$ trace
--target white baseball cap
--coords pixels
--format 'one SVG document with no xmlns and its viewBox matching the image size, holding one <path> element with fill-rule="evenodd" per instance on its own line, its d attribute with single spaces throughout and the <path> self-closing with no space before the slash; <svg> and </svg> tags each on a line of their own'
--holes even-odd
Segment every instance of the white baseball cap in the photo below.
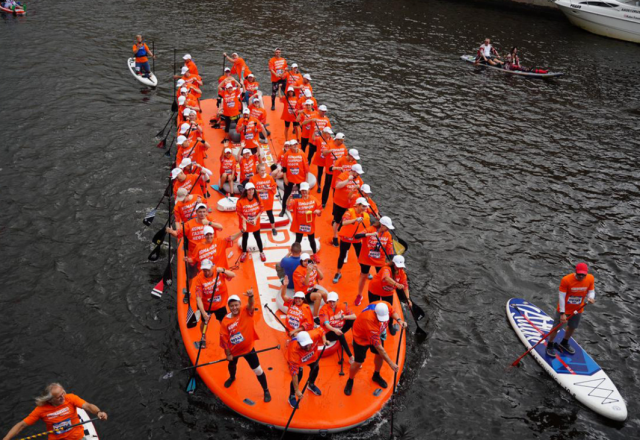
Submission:
<svg viewBox="0 0 640 440">
<path fill-rule="evenodd" d="M 360 197 L 356 199 L 356 204 L 358 204 L 366 206 L 370 206 L 366 199 L 364 197 Z"/>
<path fill-rule="evenodd" d="M 375 305 L 375 312 L 379 321 L 384 322 L 390 321 L 389 320 L 389 309 L 386 303 L 382 302 Z"/>
<path fill-rule="evenodd" d="M 206 270 L 204 269 L 208 270 L 212 268 L 213 267 L 213 263 L 208 259 L 204 259 L 206 260 L 202 260 L 200 265 L 201 269 Z"/>
<path fill-rule="evenodd" d="M 180 168 L 174 168 L 171 173 L 171 179 L 174 180 L 178 177 L 178 175 L 182 173 L 184 171 Z"/>
<path fill-rule="evenodd" d="M 345 137 L 344 133 L 340 132 L 336 134 L 335 139 L 338 140 L 343 140 Z"/>
<path fill-rule="evenodd" d="M 293 63 L 291 66 L 291 68 L 295 68 L 298 67 L 297 63 Z"/>
<path fill-rule="evenodd" d="M 329 292 L 327 296 L 327 301 L 338 301 L 339 297 L 337 293 L 335 292 Z"/>
<path fill-rule="evenodd" d="M 299 291 L 295 293 L 293 297 L 294 299 L 296 298 L 300 298 L 304 299 L 305 297 L 305 293 L 301 291 Z"/>
<path fill-rule="evenodd" d="M 177 87 L 181 87 L 185 84 L 185 80 L 181 79 L 179 79 L 176 84 Z"/>
<path fill-rule="evenodd" d="M 360 158 L 359 153 L 357 149 L 350 149 L 348 152 L 350 156 L 354 158 L 356 160 L 360 160 Z"/>
<path fill-rule="evenodd" d="M 387 228 L 392 230 L 395 229 L 390 218 L 388 216 L 384 216 L 380 218 L 380 224 L 387 227 Z"/>
<path fill-rule="evenodd" d="M 183 66 L 181 70 L 181 74 L 183 75 L 187 73 L 188 71 L 189 73 L 189 68 L 187 66 Z"/>
<path fill-rule="evenodd" d="M 196 206 L 196 211 L 202 208 L 206 209 L 208 208 L 206 204 L 204 203 L 198 203 Z"/>
<path fill-rule="evenodd" d="M 180 128 L 180 133 L 182 134 L 186 133 L 189 129 L 190 128 L 190 124 L 186 122 L 182 124 Z"/>
<path fill-rule="evenodd" d="M 325 127 L 323 130 L 324 133 L 333 134 L 333 132 L 331 128 L 329 127 Z"/>
<path fill-rule="evenodd" d="M 188 192 L 185 188 L 181 188 L 177 190 L 176 195 L 176 201 L 182 201 L 187 197 L 188 193 Z"/>
<path fill-rule="evenodd" d="M 399 268 L 405 268 L 405 259 L 404 257 L 400 255 L 397 255 L 393 257 L 393 263 Z"/>
<path fill-rule="evenodd" d="M 360 189 L 361 189 L 362 192 L 366 194 L 371 194 L 372 192 L 370 186 L 367 184 L 363 184 Z"/>
<path fill-rule="evenodd" d="M 214 228 L 208 225 L 203 227 L 203 235 L 214 234 Z"/>
<path fill-rule="evenodd" d="M 252 73 L 250 73 L 247 75 L 247 79 L 249 77 L 254 77 L 256 76 Z"/>
<path fill-rule="evenodd" d="M 298 142 L 297 139 L 291 139 L 289 142 L 290 145 L 294 145 L 299 143 Z"/>
<path fill-rule="evenodd" d="M 226 72 L 231 70 L 231 69 L 227 67 L 223 70 Z"/>
<path fill-rule="evenodd" d="M 188 92 L 188 88 L 187 88 L 183 86 L 183 87 L 180 88 L 180 92 L 182 93 L 186 93 Z"/>
<path fill-rule="evenodd" d="M 312 105 L 314 104 L 313 100 L 309 99 L 307 99 L 304 104 L 307 105 Z"/>
<path fill-rule="evenodd" d="M 318 108 L 319 111 L 323 111 L 325 112 L 327 111 L 327 107 L 324 105 L 320 105 Z"/>
<path fill-rule="evenodd" d="M 229 148 L 225 148 L 224 151 L 224 153 L 232 153 L 232 150 Z"/>
<path fill-rule="evenodd" d="M 243 114 L 250 114 L 250 112 L 249 108 L 244 108 L 243 110 Z"/>
<path fill-rule="evenodd" d="M 184 60 L 188 60 L 192 59 L 191 55 L 189 54 L 185 54 L 183 57 Z"/>
<path fill-rule="evenodd" d="M 186 101 L 186 97 L 181 95 L 181 96 L 178 97 L 178 101 L 177 101 L 179 105 L 184 105 L 184 104 Z"/>
<path fill-rule="evenodd" d="M 294 87 L 290 86 L 289 88 L 288 86 L 287 92 L 291 91 L 295 91 Z"/>
<path fill-rule="evenodd" d="M 230 82 L 228 82 L 225 87 L 227 88 L 225 89 L 228 89 L 233 88 L 233 84 Z"/>
<path fill-rule="evenodd" d="M 183 112 L 183 116 L 189 116 L 191 112 L 191 109 L 187 108 L 185 108 Z"/>
<path fill-rule="evenodd" d="M 235 301 L 241 302 L 241 300 L 239 296 L 237 295 L 231 295 L 228 299 L 227 303 L 229 304 L 230 302 Z"/>
<path fill-rule="evenodd" d="M 255 185 L 252 183 L 250 182 L 246 184 L 245 189 L 245 190 L 254 189 L 255 189 Z"/>
<path fill-rule="evenodd" d="M 242 152 L 243 156 L 245 154 L 251 154 L 251 150 L 247 148 L 244 148 Z"/>
<path fill-rule="evenodd" d="M 188 138 L 183 135 L 179 135 L 176 140 L 178 145 L 180 145 L 184 143 Z"/>
<path fill-rule="evenodd" d="M 291 141 L 289 140 L 287 141 L 286 142 L 285 140 L 284 145 L 291 145 Z"/>
<path fill-rule="evenodd" d="M 300 261 L 302 261 L 310 259 L 310 255 L 307 253 L 302 253 L 300 257 Z"/>
<path fill-rule="evenodd" d="M 306 346 L 312 344 L 312 340 L 308 332 L 304 331 L 302 331 L 296 335 L 296 339 L 298 342 L 300 346 Z"/>
<path fill-rule="evenodd" d="M 361 175 L 362 174 L 364 174 L 364 172 L 361 165 L 359 164 L 355 164 L 351 169 L 351 171 L 353 171 Z"/>
<path fill-rule="evenodd" d="M 189 158 L 183 158 L 183 159 L 179 165 L 179 168 L 184 169 L 184 168 L 189 166 L 192 164 L 192 160 Z"/>
<path fill-rule="evenodd" d="M 312 97 L 312 93 L 309 89 L 305 89 L 304 92 L 304 96 L 308 98 L 311 98 Z"/>
<path fill-rule="evenodd" d="M 261 100 L 257 97 L 254 97 L 253 100 L 254 103 L 257 103 Z"/>
<path fill-rule="evenodd" d="M 306 182 L 302 182 L 299 187 L 300 191 L 305 190 L 309 191 L 309 184 Z"/>
<path fill-rule="evenodd" d="M 309 74 L 305 74 L 304 76 L 303 74 L 303 78 L 309 80 L 309 81 L 311 80 L 311 76 Z"/>
</svg>

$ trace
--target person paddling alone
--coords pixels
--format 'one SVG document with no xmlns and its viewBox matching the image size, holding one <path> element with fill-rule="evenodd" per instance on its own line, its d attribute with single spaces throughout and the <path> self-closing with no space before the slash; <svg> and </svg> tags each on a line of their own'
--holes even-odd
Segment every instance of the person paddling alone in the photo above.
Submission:
<svg viewBox="0 0 640 440">
<path fill-rule="evenodd" d="M 264 394 L 264 402 L 271 402 L 271 397 L 267 383 L 266 375 L 262 368 L 257 354 L 254 347 L 254 342 L 259 339 L 254 326 L 254 297 L 253 290 L 249 289 L 244 295 L 248 298 L 248 304 L 243 308 L 240 296 L 231 295 L 228 300 L 228 306 L 231 312 L 225 316 L 221 323 L 220 332 L 220 345 L 225 351 L 228 362 L 229 377 L 224 383 L 225 388 L 229 388 L 236 379 L 238 356 L 242 355 L 256 375 Z"/>
<path fill-rule="evenodd" d="M 148 47 L 143 41 L 142 35 L 136 35 L 136 40 L 133 46 L 133 52 L 135 56 L 135 60 L 136 68 L 137 72 L 145 78 L 149 78 L 151 73 L 150 68 L 148 61 L 148 56 L 151 56 L 154 60 L 156 57 L 151 51 Z"/>
<path fill-rule="evenodd" d="M 554 342 L 558 331 L 556 330 L 549 335 L 547 345 L 546 354 L 551 357 L 555 357 L 558 349 L 571 355 L 575 353 L 575 349 L 569 345 L 569 341 L 579 324 L 584 306 L 588 303 L 592 304 L 595 303 L 595 297 L 594 276 L 588 273 L 588 267 L 586 263 L 580 263 L 576 265 L 575 273 L 569 274 L 562 278 L 559 289 L 559 299 L 553 327 L 561 323 L 568 323 L 565 332 L 563 340 L 559 344 Z"/>
<path fill-rule="evenodd" d="M 77 413 L 77 408 L 81 408 L 98 416 L 99 420 L 107 420 L 107 413 L 101 410 L 95 405 L 87 402 L 74 394 L 67 394 L 64 388 L 58 383 L 51 383 L 45 389 L 41 395 L 35 399 L 37 407 L 23 420 L 17 423 L 5 436 L 3 440 L 11 440 L 25 428 L 34 424 L 39 420 L 45 422 L 47 431 L 57 430 L 55 434 L 50 434 L 48 438 L 58 440 L 80 440 L 84 438 L 84 429 L 81 425 L 70 428 L 72 425 L 79 424 L 80 420 Z"/>
</svg>

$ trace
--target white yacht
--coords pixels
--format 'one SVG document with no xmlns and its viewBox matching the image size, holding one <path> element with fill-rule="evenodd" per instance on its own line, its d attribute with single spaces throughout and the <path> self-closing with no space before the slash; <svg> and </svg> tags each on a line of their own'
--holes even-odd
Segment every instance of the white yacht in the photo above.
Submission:
<svg viewBox="0 0 640 440">
<path fill-rule="evenodd" d="M 640 43 L 640 0 L 549 0 L 557 5 L 573 24 L 590 32 L 604 36 L 632 42 Z"/>
</svg>

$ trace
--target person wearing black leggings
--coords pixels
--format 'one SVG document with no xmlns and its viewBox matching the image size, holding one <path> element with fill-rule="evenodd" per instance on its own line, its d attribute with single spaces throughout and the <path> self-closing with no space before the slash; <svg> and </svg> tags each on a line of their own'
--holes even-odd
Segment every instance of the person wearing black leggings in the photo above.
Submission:
<svg viewBox="0 0 640 440">
<path fill-rule="evenodd" d="M 288 207 L 291 211 L 292 219 L 290 231 L 296 234 L 295 242 L 300 243 L 306 234 L 309 240 L 310 246 L 313 254 L 311 258 L 317 263 L 319 262 L 317 255 L 317 248 L 315 238 L 315 225 L 316 217 L 322 215 L 321 205 L 315 198 L 309 195 L 309 184 L 303 181 L 300 185 L 300 198 L 292 199 Z"/>
<path fill-rule="evenodd" d="M 345 335 L 352 327 L 357 315 L 350 310 L 346 303 L 342 304 L 339 303 L 339 295 L 335 292 L 329 292 L 327 296 L 327 303 L 321 309 L 319 313 L 320 322 L 326 331 L 326 336 L 327 341 L 340 341 L 343 351 L 347 353 L 351 364 L 353 363 L 354 357 L 346 340 Z"/>
<path fill-rule="evenodd" d="M 363 197 L 357 199 L 354 207 L 347 210 L 344 214 L 340 223 L 339 235 L 340 241 L 339 245 L 340 249 L 337 265 L 337 271 L 333 279 L 334 284 L 338 282 L 342 276 L 341 271 L 345 261 L 352 244 L 358 257 L 360 256 L 361 244 L 361 239 L 356 239 L 355 236 L 358 232 L 364 232 L 371 224 L 370 216 L 367 211 L 369 204 Z"/>
<path fill-rule="evenodd" d="M 263 245 L 260 234 L 260 215 L 263 210 L 262 205 L 256 195 L 255 185 L 249 181 L 245 187 L 240 198 L 237 200 L 236 209 L 239 219 L 239 225 L 242 232 L 242 253 L 240 257 L 240 263 L 244 262 L 247 257 L 247 249 L 249 233 L 252 233 L 259 249 L 261 261 L 266 262 L 266 256 L 263 251 Z"/>
</svg>

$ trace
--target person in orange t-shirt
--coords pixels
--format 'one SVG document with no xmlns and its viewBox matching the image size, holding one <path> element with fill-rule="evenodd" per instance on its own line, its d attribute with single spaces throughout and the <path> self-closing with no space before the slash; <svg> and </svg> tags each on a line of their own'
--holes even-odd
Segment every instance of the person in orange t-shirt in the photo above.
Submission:
<svg viewBox="0 0 640 440">
<path fill-rule="evenodd" d="M 174 195 L 175 196 L 180 188 L 186 189 L 191 194 L 204 198 L 205 190 L 211 174 L 211 171 L 196 164 L 200 168 L 200 172 L 197 174 L 186 174 L 182 168 L 174 168 L 172 171 L 172 175 Z"/>
<path fill-rule="evenodd" d="M 250 112 L 250 116 L 256 119 L 265 126 L 266 131 L 266 111 L 262 105 L 260 97 L 254 97 L 250 102 L 249 108 Z"/>
<path fill-rule="evenodd" d="M 259 135 L 262 134 L 266 139 L 267 135 L 266 130 L 261 122 L 255 118 L 251 116 L 251 110 L 248 108 L 244 108 L 242 116 L 238 121 L 236 127 L 236 132 L 240 133 L 241 140 L 244 144 L 244 147 L 250 149 L 252 154 L 257 156 L 260 145 L 259 142 Z"/>
<path fill-rule="evenodd" d="M 337 265 L 337 271 L 333 279 L 334 284 L 338 283 L 342 276 L 341 270 L 345 263 L 345 261 L 352 244 L 358 257 L 361 251 L 361 243 L 362 239 L 356 239 L 355 235 L 359 232 L 365 231 L 371 224 L 370 216 L 367 212 L 367 201 L 360 197 L 357 201 L 354 207 L 347 210 L 340 221 L 339 228 L 340 250 Z"/>
<path fill-rule="evenodd" d="M 219 238 L 215 236 L 214 229 L 206 225 L 203 229 L 204 240 L 196 243 L 193 252 L 184 259 L 190 264 L 196 267 L 200 267 L 201 262 L 207 259 L 213 262 L 215 266 L 229 268 L 226 252 L 229 248 L 233 247 L 235 240 L 241 235 L 240 231 L 226 238 Z"/>
<path fill-rule="evenodd" d="M 349 378 L 345 387 L 344 392 L 347 396 L 351 396 L 355 376 L 360 370 L 362 364 L 365 360 L 369 350 L 375 355 L 374 362 L 374 372 L 372 380 L 383 388 L 387 388 L 387 382 L 381 377 L 380 372 L 383 365 L 383 361 L 386 361 L 394 372 L 398 371 L 398 365 L 394 363 L 384 349 L 384 339 L 386 339 L 386 330 L 390 323 L 390 317 L 396 320 L 403 328 L 407 327 L 406 322 L 402 321 L 398 313 L 387 303 L 383 301 L 379 301 L 370 304 L 365 308 L 356 319 L 353 328 L 353 345 L 355 361 L 351 365 L 349 373 Z"/>
<path fill-rule="evenodd" d="M 284 93 L 286 85 L 286 80 L 284 79 L 284 75 L 287 68 L 287 62 L 281 55 L 281 50 L 277 47 L 274 51 L 274 56 L 269 61 L 269 70 L 271 74 L 272 90 L 272 105 L 271 110 L 275 111 L 276 93 Z"/>
<path fill-rule="evenodd" d="M 311 165 L 315 152 L 319 150 L 326 136 L 324 133 L 324 128 L 331 128 L 331 124 L 329 120 L 326 116 L 327 108 L 325 105 L 320 105 L 313 118 L 306 119 L 303 124 L 311 125 L 312 132 L 309 141 L 308 161 Z M 320 182 L 317 183 L 320 187 Z"/>
<path fill-rule="evenodd" d="M 214 266 L 211 260 L 205 259 L 200 264 L 201 272 L 192 280 L 190 293 L 196 297 L 197 306 L 200 311 L 202 318 L 201 325 L 203 326 L 208 323 L 212 314 L 220 323 L 227 313 L 226 307 L 228 295 L 227 280 L 231 280 L 235 277 L 235 273 L 223 267 Z"/>
<path fill-rule="evenodd" d="M 196 215 L 195 210 L 196 205 L 201 202 L 201 198 L 192 194 L 188 194 L 188 191 L 184 188 L 180 188 L 176 193 L 174 212 L 175 222 L 178 223 L 186 222 L 192 219 Z"/>
<path fill-rule="evenodd" d="M 358 294 L 355 301 L 355 305 L 359 305 L 362 300 L 362 293 L 372 265 L 376 268 L 376 272 L 380 271 L 387 258 L 391 258 L 394 255 L 393 238 L 388 230 L 394 229 L 391 219 L 386 216 L 382 216 L 378 221 L 374 220 L 371 226 L 361 233 L 356 234 L 354 238 L 362 238 L 362 248 L 358 259 L 361 269 L 358 288 Z"/>
<path fill-rule="evenodd" d="M 284 122 L 285 127 L 284 134 L 284 139 L 289 139 L 289 128 L 293 122 L 292 134 L 297 140 L 298 134 L 298 128 L 299 124 L 297 121 L 296 107 L 298 103 L 298 99 L 295 95 L 294 87 L 289 87 L 286 92 L 285 96 L 282 97 L 281 100 L 283 104 L 283 110 L 281 118 Z"/>
<path fill-rule="evenodd" d="M 199 72 L 197 67 L 190 54 L 185 54 L 183 57 L 184 62 L 184 66 L 188 67 L 190 72 L 194 75 L 198 75 L 199 77 Z"/>
<path fill-rule="evenodd" d="M 325 277 L 319 266 L 315 263 L 307 253 L 302 253 L 300 257 L 300 265 L 294 270 L 293 275 L 294 291 L 300 291 L 305 293 L 305 301 L 310 304 L 313 303 L 313 316 L 317 316 L 323 299 L 326 303 L 328 291 L 318 283 Z"/>
<path fill-rule="evenodd" d="M 135 44 L 133 46 L 133 52 L 135 57 L 135 61 L 136 71 L 145 78 L 149 78 L 151 73 L 150 68 L 148 61 L 148 55 L 155 59 L 156 57 L 151 51 L 143 40 L 142 35 L 137 35 Z"/>
<path fill-rule="evenodd" d="M 235 193 L 235 187 L 234 183 L 236 176 L 236 172 L 237 160 L 233 155 L 231 149 L 227 147 L 228 143 L 225 143 L 224 147 L 224 151 L 220 159 L 220 176 L 219 187 L 221 191 L 224 191 L 223 184 L 228 183 L 231 193 Z"/>
<path fill-rule="evenodd" d="M 237 120 L 242 110 L 242 104 L 240 98 L 242 94 L 242 85 L 233 78 L 231 78 L 228 82 L 222 83 L 218 87 L 218 89 L 222 99 L 222 107 L 219 111 L 219 115 L 221 112 L 221 118 L 225 123 L 225 138 L 230 140 L 229 129 L 230 131 L 231 122 Z M 234 89 L 234 82 L 238 86 Z"/>
<path fill-rule="evenodd" d="M 582 262 L 576 265 L 575 272 L 567 275 L 562 278 L 559 289 L 559 297 L 553 328 L 562 323 L 568 323 L 563 340 L 559 344 L 554 342 L 559 330 L 552 331 L 548 337 L 546 354 L 554 359 L 557 353 L 556 350 L 560 350 L 571 355 L 575 353 L 575 349 L 571 346 L 569 341 L 574 333 L 579 324 L 583 312 L 583 308 L 589 303 L 591 304 L 595 303 L 595 280 L 593 275 L 588 273 L 588 268 L 587 264 Z"/>
<path fill-rule="evenodd" d="M 303 377 L 303 366 L 312 364 L 307 386 L 310 391 L 317 396 L 322 395 L 321 391 L 315 384 L 319 371 L 319 363 L 314 362 L 319 356 L 317 348 L 320 343 L 327 344 L 322 326 L 310 331 L 302 331 L 289 341 L 285 356 L 292 379 L 290 386 L 289 404 L 295 409 L 302 397 L 299 384 Z"/>
<path fill-rule="evenodd" d="M 294 185 L 298 185 L 304 182 L 306 182 L 309 169 L 306 159 L 298 147 L 298 143 L 295 139 L 289 140 L 289 149 L 281 158 L 282 170 L 284 174 L 284 194 L 282 202 L 283 206 L 280 216 L 284 216 L 286 212 L 287 201 L 293 190 Z"/>
<path fill-rule="evenodd" d="M 288 69 L 283 76 L 283 78 L 286 82 L 285 89 L 287 90 L 291 87 L 295 87 L 299 86 L 302 82 L 302 74 L 299 72 L 297 63 L 293 63 L 290 70 Z"/>
<path fill-rule="evenodd" d="M 84 439 L 84 431 L 77 413 L 77 407 L 97 415 L 100 420 L 107 420 L 108 416 L 106 412 L 102 411 L 95 405 L 87 402 L 74 394 L 67 394 L 64 388 L 58 383 L 52 383 L 46 387 L 42 395 L 36 398 L 36 407 L 26 418 L 14 425 L 4 438 L 4 440 L 9 440 L 14 438 L 25 428 L 32 425 L 41 419 L 46 425 L 46 431 L 57 431 L 48 435 L 48 440 L 79 440 Z M 79 425 L 72 428 L 71 425 Z"/>
<path fill-rule="evenodd" d="M 308 98 L 304 103 L 304 107 L 302 111 L 298 112 L 297 120 L 300 125 L 301 129 L 301 146 L 303 151 L 306 152 L 306 148 L 309 143 L 310 136 L 312 135 L 314 126 L 312 120 L 316 118 L 317 114 L 314 107 L 314 102 Z M 299 104 L 303 101 L 300 99 Z"/>
<path fill-rule="evenodd" d="M 259 82 L 255 80 L 254 74 L 250 73 L 243 82 L 245 92 L 244 101 L 248 106 L 254 96 L 259 99 L 257 94 L 259 91 Z"/>
<path fill-rule="evenodd" d="M 287 310 L 284 324 L 290 337 L 294 337 L 298 332 L 310 330 L 314 328 L 314 320 L 312 312 L 308 304 L 305 303 L 305 295 L 303 291 L 296 292 L 291 300 L 286 295 L 286 281 L 281 288 L 280 293 L 283 305 Z M 288 282 L 288 278 L 286 274 L 284 279 Z"/>
<path fill-rule="evenodd" d="M 313 197 L 309 195 L 309 184 L 303 181 L 300 185 L 300 198 L 292 198 L 288 204 L 288 208 L 291 212 L 292 219 L 290 227 L 290 231 L 296 234 L 295 242 L 300 243 L 306 234 L 313 254 L 314 261 L 319 262 L 317 256 L 317 245 L 315 239 L 315 227 L 316 217 L 322 216 L 322 211 L 320 203 Z"/>
<path fill-rule="evenodd" d="M 232 53 L 230 58 L 225 52 L 223 55 L 229 62 L 233 63 L 231 68 L 230 73 L 237 75 L 240 82 L 244 81 L 245 78 L 252 73 L 248 66 L 243 58 L 239 57 L 238 53 Z"/>
<path fill-rule="evenodd" d="M 363 183 L 361 176 L 364 172 L 360 164 L 356 164 L 351 167 L 349 171 L 342 172 L 337 175 L 335 190 L 333 196 L 333 221 L 332 223 L 334 236 L 333 237 L 333 246 L 338 247 L 339 243 L 337 238 L 337 234 L 339 226 L 345 213 L 350 206 L 349 202 L 351 193 L 357 192 L 357 188 L 361 187 Z"/>
<path fill-rule="evenodd" d="M 404 257 L 396 254 L 391 261 L 387 261 L 385 265 L 373 277 L 368 286 L 368 299 L 370 303 L 382 300 L 387 302 L 392 306 L 394 301 L 394 292 L 397 290 L 403 290 L 406 298 L 409 298 L 408 282 L 405 270 Z M 410 307 L 412 302 L 408 300 Z"/>
<path fill-rule="evenodd" d="M 326 333 L 326 339 L 329 341 L 340 341 L 342 349 L 348 356 L 351 364 L 355 361 L 344 334 L 352 328 L 357 315 L 350 310 L 346 302 L 342 304 L 339 303 L 339 295 L 335 292 L 329 292 L 327 296 L 327 303 L 320 309 L 319 316 L 320 322 Z"/>
<path fill-rule="evenodd" d="M 245 186 L 249 181 L 257 172 L 257 161 L 256 156 L 252 154 L 251 150 L 248 148 L 244 148 L 242 151 L 242 156 L 239 161 L 240 167 L 240 183 Z"/>
<path fill-rule="evenodd" d="M 312 95 L 313 93 L 313 89 L 310 83 L 312 77 L 308 74 L 304 74 L 303 77 L 302 82 L 295 87 L 299 90 L 299 97 L 306 96 L 307 92 Z"/>
<path fill-rule="evenodd" d="M 324 165 L 325 171 L 325 181 L 322 192 L 322 206 L 325 207 L 328 201 L 329 194 L 332 188 L 334 188 L 333 183 L 333 178 L 334 174 L 336 177 L 342 173 L 341 169 L 334 170 L 334 163 L 346 155 L 348 155 L 348 151 L 344 143 L 345 134 L 341 133 L 337 133 L 333 141 L 327 144 L 324 151 L 325 161 Z"/>
<path fill-rule="evenodd" d="M 240 356 L 244 358 L 256 375 L 264 394 L 264 402 L 271 402 L 271 397 L 267 383 L 266 375 L 261 366 L 254 344 L 259 338 L 254 325 L 254 308 L 255 304 L 253 290 L 250 289 L 242 295 L 248 297 L 248 303 L 246 307 L 242 307 L 240 296 L 235 295 L 229 296 L 228 303 L 230 311 L 221 322 L 220 333 L 220 345 L 225 351 L 228 362 L 229 377 L 224 383 L 225 388 L 229 388 L 235 380 L 238 360 Z"/>
<path fill-rule="evenodd" d="M 277 231 L 275 228 L 275 218 L 273 212 L 273 207 L 275 195 L 277 192 L 277 185 L 274 179 L 266 171 L 266 164 L 260 163 L 257 167 L 257 174 L 250 178 L 250 182 L 254 184 L 259 199 L 262 205 L 264 211 L 267 215 L 271 224 L 273 237 L 278 235 Z"/>
<path fill-rule="evenodd" d="M 266 262 L 266 256 L 263 251 L 263 245 L 260 234 L 261 222 L 260 218 L 263 210 L 261 203 L 257 196 L 255 185 L 249 182 L 246 185 L 241 196 L 237 202 L 236 209 L 239 219 L 239 225 L 242 232 L 242 253 L 239 260 L 242 264 L 247 258 L 247 246 L 249 233 L 252 233 L 259 249 L 261 261 Z"/>
</svg>

